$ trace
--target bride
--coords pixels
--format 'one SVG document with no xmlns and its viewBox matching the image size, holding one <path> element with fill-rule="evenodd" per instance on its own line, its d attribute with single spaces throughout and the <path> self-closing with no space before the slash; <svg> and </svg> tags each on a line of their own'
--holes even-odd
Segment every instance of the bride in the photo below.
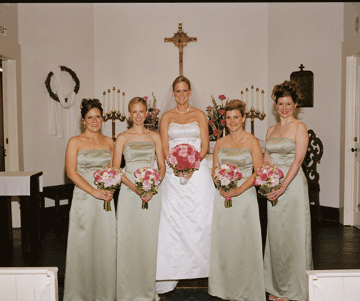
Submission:
<svg viewBox="0 0 360 301">
<path fill-rule="evenodd" d="M 185 185 L 180 184 L 180 178 L 174 175 L 173 170 L 168 166 L 161 186 L 162 200 L 162 206 L 160 218 L 157 263 L 157 293 L 165 293 L 171 291 L 176 287 L 178 280 L 183 279 L 208 278 L 209 266 L 211 223 L 215 189 L 211 176 L 211 171 L 207 163 L 204 159 L 209 149 L 209 139 L 207 118 L 203 111 L 190 105 L 189 100 L 192 92 L 190 82 L 185 76 L 179 76 L 174 81 L 172 87 L 172 93 L 177 105 L 163 114 L 160 123 L 160 132 L 165 158 L 168 154 L 170 149 L 179 144 L 188 143 L 194 146 L 200 153 L 202 160 L 199 170 L 185 175 L 188 181 Z"/>
</svg>

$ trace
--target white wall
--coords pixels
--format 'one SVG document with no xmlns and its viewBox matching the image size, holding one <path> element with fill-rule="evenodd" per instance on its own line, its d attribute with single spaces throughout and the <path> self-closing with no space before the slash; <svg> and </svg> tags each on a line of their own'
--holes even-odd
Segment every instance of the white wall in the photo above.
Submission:
<svg viewBox="0 0 360 301">
<path fill-rule="evenodd" d="M 114 86 L 126 93 L 126 103 L 134 96 L 150 96 L 153 91 L 160 103 L 178 72 L 178 49 L 171 43 L 165 43 L 163 38 L 172 36 L 177 30 L 179 21 L 183 23 L 183 31 L 198 38 L 197 42 L 190 43 L 184 50 L 184 74 L 192 80 L 201 96 L 210 104 L 212 95 L 224 94 L 231 98 L 240 98 L 240 91 L 252 85 L 264 90 L 268 103 L 265 121 L 256 121 L 254 134 L 260 139 L 264 139 L 267 127 L 275 123 L 276 118 L 272 114 L 271 88 L 289 77 L 291 72 L 296 71 L 301 63 L 315 74 L 315 108 L 306 108 L 299 118 L 312 128 L 323 141 L 325 150 L 320 166 L 321 206 L 338 207 L 339 147 L 335 146 L 339 143 L 341 64 L 341 43 L 343 39 L 343 3 L 153 3 L 61 4 L 20 4 L 18 5 L 19 19 L 19 43 L 22 48 L 22 77 L 24 152 L 25 170 L 44 170 L 44 186 L 64 183 L 64 156 L 67 140 L 54 138 L 48 134 L 47 106 L 48 96 L 44 83 L 49 70 L 58 65 L 64 65 L 76 71 L 81 83 L 77 100 L 79 105 L 82 98 L 95 97 L 102 99 L 102 92 Z M 104 133 L 111 136 L 111 124 L 107 121 Z M 117 134 L 126 126 L 117 122 Z M 248 123 L 246 130 L 251 131 Z"/>
<path fill-rule="evenodd" d="M 270 3 L 269 8 L 269 90 L 286 79 L 290 79 L 290 74 L 294 71 L 299 71 L 300 64 L 304 65 L 306 70 L 311 70 L 314 74 L 314 108 L 301 108 L 298 117 L 302 121 L 306 123 L 308 129 L 313 129 L 324 145 L 324 153 L 317 170 L 320 175 L 320 205 L 339 208 L 339 185 L 340 147 L 341 75 L 341 70 L 343 31 L 343 3 Z M 268 125 L 276 123 L 275 115 L 268 119 Z M 269 106 L 268 111 L 272 110 Z"/>
</svg>

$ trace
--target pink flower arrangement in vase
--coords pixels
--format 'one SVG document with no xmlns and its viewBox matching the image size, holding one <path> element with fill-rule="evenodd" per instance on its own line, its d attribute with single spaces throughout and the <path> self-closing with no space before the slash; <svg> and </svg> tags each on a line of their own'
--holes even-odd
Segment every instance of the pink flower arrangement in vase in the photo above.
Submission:
<svg viewBox="0 0 360 301">
<path fill-rule="evenodd" d="M 237 182 L 242 178 L 242 174 L 241 173 L 237 167 L 233 165 L 228 163 L 224 163 L 219 165 L 215 167 L 215 180 L 216 178 L 215 184 L 218 190 L 221 190 L 227 192 L 237 187 Z M 232 199 L 229 197 L 225 198 L 225 208 L 229 208 L 232 207 Z"/>
<path fill-rule="evenodd" d="M 256 186 L 260 186 L 259 191 L 260 195 L 267 196 L 268 193 L 274 190 L 281 188 L 282 184 L 281 185 L 280 180 L 283 176 L 284 178 L 283 172 L 279 168 L 274 165 L 266 166 L 262 165 L 256 172 L 256 174 L 254 178 L 254 185 Z M 273 200 L 272 202 L 271 200 L 272 206 L 275 206 L 278 202 L 278 200 Z"/>
<path fill-rule="evenodd" d="M 148 201 L 144 199 L 148 194 L 154 195 L 158 193 L 158 188 L 161 182 L 160 174 L 159 171 L 149 167 L 138 168 L 134 173 L 135 177 L 135 184 L 137 188 L 141 191 L 142 203 L 142 209 L 148 209 Z"/>
<path fill-rule="evenodd" d="M 188 179 L 184 178 L 185 174 L 199 169 L 201 160 L 200 154 L 193 145 L 185 143 L 186 144 L 181 144 L 177 145 L 171 149 L 167 157 L 166 156 L 167 163 L 174 171 L 175 175 L 180 177 L 180 183 L 184 185 L 187 183 Z"/>
<path fill-rule="evenodd" d="M 95 171 L 93 175 L 94 177 L 94 183 L 98 188 L 99 189 L 114 191 L 120 187 L 121 183 L 121 178 L 123 174 L 121 170 L 118 170 L 114 168 L 107 167 L 103 167 L 103 168 Z M 108 211 L 112 211 L 111 210 L 110 200 L 104 201 L 104 210 Z"/>
<path fill-rule="evenodd" d="M 213 96 L 211 95 L 213 106 L 207 106 L 206 109 L 208 119 L 209 133 L 209 137 L 210 141 L 215 141 L 223 135 L 223 137 L 226 133 L 226 127 L 225 112 L 224 108 L 226 104 L 228 101 L 225 95 L 222 94 L 217 97 L 222 101 L 220 105 L 217 104 Z M 224 100 L 226 100 L 226 101 L 224 105 Z"/>
</svg>

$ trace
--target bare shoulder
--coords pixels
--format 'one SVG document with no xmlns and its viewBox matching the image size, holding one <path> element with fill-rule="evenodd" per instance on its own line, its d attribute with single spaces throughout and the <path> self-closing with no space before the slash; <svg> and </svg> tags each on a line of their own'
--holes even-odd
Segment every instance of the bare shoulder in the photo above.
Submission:
<svg viewBox="0 0 360 301">
<path fill-rule="evenodd" d="M 152 140 L 157 142 L 162 140 L 161 139 L 161 138 L 159 133 L 149 130 L 148 134 L 149 134 Z"/>
</svg>

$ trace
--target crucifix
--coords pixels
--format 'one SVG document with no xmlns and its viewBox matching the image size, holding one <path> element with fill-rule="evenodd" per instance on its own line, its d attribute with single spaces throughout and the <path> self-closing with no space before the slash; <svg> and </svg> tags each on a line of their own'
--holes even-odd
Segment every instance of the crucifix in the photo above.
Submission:
<svg viewBox="0 0 360 301">
<path fill-rule="evenodd" d="M 196 42 L 198 38 L 194 37 L 189 37 L 186 32 L 185 34 L 182 30 L 182 22 L 179 22 L 178 29 L 178 30 L 174 35 L 173 37 L 169 38 L 164 38 L 164 42 L 173 42 L 176 47 L 178 47 L 179 51 L 179 65 L 180 75 L 183 75 L 183 48 L 190 42 Z"/>
</svg>

